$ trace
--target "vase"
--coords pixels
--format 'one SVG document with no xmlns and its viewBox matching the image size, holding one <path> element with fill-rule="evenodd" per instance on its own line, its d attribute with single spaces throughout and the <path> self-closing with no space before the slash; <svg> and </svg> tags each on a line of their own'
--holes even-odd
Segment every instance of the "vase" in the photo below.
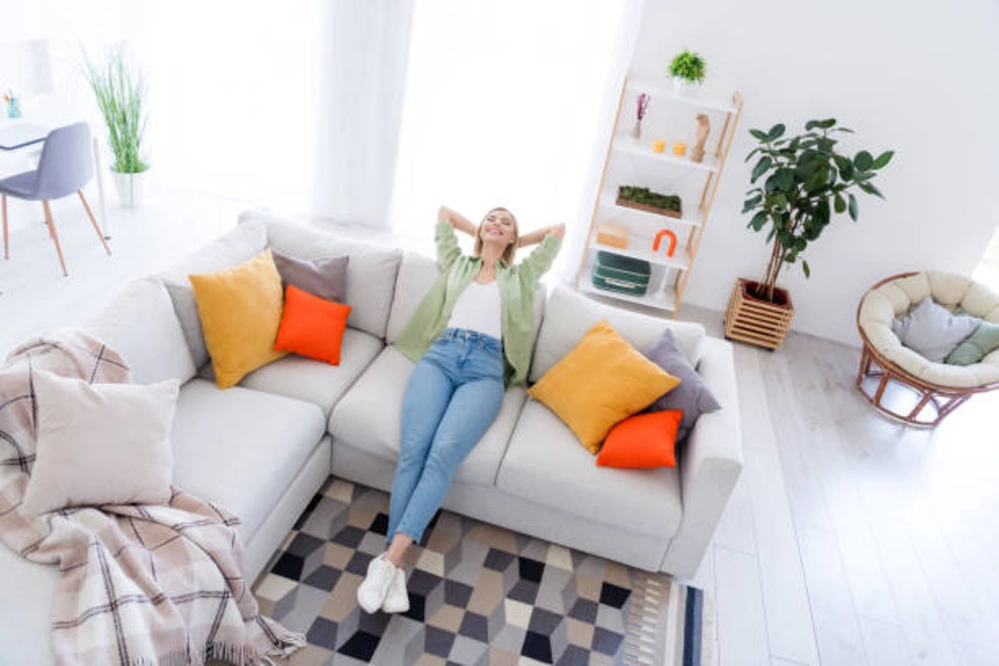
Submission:
<svg viewBox="0 0 999 666">
<path fill-rule="evenodd" d="M 631 132 L 631 136 L 633 140 L 638 141 L 641 139 L 641 120 L 636 119 Z"/>
<path fill-rule="evenodd" d="M 147 172 L 133 173 L 121 173 L 111 169 L 112 176 L 118 196 L 120 204 L 123 208 L 138 208 L 142 203 L 145 187 L 146 176 Z"/>
<path fill-rule="evenodd" d="M 675 94 L 681 95 L 685 94 L 688 90 L 689 86 L 689 82 L 686 80 L 675 76 L 672 80 L 673 90 Z"/>
</svg>

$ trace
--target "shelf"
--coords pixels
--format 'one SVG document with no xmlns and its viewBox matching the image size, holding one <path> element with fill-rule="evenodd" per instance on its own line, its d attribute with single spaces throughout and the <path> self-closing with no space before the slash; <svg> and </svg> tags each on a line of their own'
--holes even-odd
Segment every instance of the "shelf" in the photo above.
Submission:
<svg viewBox="0 0 999 666">
<path fill-rule="evenodd" d="M 636 155 L 650 160 L 663 162 L 680 166 L 718 173 L 718 160 L 706 154 L 703 162 L 699 163 L 690 160 L 688 151 L 688 156 L 681 157 L 666 153 L 658 153 L 653 151 L 651 147 L 643 144 L 635 143 L 633 139 L 625 135 L 617 134 L 613 140 L 613 152 Z"/>
<path fill-rule="evenodd" d="M 671 87 L 658 85 L 642 79 L 629 76 L 628 81 L 628 88 L 630 92 L 641 93 L 648 93 L 653 99 L 662 98 L 700 108 L 727 113 L 732 113 L 736 112 L 736 106 L 730 101 L 702 97 L 698 92 L 691 92 L 680 94 L 673 91 Z"/>
<path fill-rule="evenodd" d="M 675 288 L 669 287 L 667 295 L 657 293 L 640 297 L 598 289 L 591 284 L 588 272 L 578 288 L 581 292 L 602 297 L 626 301 L 642 305 L 651 308 L 672 312 L 676 310 L 675 297 Z"/>
<path fill-rule="evenodd" d="M 687 248 L 678 246 L 673 257 L 668 257 L 664 248 L 657 252 L 652 251 L 653 238 L 632 235 L 629 239 L 629 249 L 623 249 L 600 244 L 596 241 L 597 231 L 595 230 L 589 241 L 589 248 L 594 251 L 605 251 L 615 254 L 647 261 L 651 264 L 664 266 L 681 270 L 686 270 L 691 264 L 692 259 Z M 663 246 L 667 245 L 668 241 L 663 240 Z"/>
<path fill-rule="evenodd" d="M 690 211 L 683 218 L 675 218 L 628 207 L 618 206 L 613 195 L 605 194 L 600 198 L 599 207 L 609 210 L 613 210 L 615 215 L 627 219 L 639 220 L 643 222 L 650 222 L 662 226 L 668 223 L 677 223 L 697 227 L 701 226 L 700 212 L 695 206 L 694 210 L 698 217 L 691 217 Z"/>
</svg>

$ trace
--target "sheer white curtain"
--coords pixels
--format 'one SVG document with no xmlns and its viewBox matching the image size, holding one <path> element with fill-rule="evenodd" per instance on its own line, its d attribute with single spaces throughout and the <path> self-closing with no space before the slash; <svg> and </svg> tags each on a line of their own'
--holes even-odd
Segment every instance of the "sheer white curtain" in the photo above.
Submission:
<svg viewBox="0 0 999 666">
<path fill-rule="evenodd" d="M 428 235 L 438 206 L 445 203 L 477 222 L 490 207 L 506 206 L 516 213 L 523 231 L 563 221 L 576 229 L 590 214 L 584 192 L 597 186 L 592 181 L 595 144 L 606 146 L 602 131 L 608 129 L 607 92 L 625 68 L 631 45 L 621 43 L 640 4 L 632 0 L 584 2 L 577 0 L 510 0 L 500 3 L 477 0 L 418 0 L 414 11 L 406 96 L 392 212 L 393 229 L 402 236 Z"/>
</svg>

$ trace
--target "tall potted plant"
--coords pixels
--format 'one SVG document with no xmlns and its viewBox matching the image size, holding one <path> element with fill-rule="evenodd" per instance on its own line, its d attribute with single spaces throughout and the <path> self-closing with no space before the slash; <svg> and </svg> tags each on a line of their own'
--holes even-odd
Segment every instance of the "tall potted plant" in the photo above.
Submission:
<svg viewBox="0 0 999 666">
<path fill-rule="evenodd" d="M 137 207 L 141 202 L 146 173 L 149 168 L 142 155 L 142 143 L 146 120 L 144 112 L 145 85 L 139 76 L 130 71 L 121 52 L 117 51 L 110 56 L 103 65 L 96 65 L 87 59 L 85 66 L 85 75 L 94 94 L 108 130 L 108 139 L 114 158 L 112 166 L 113 177 L 121 205 L 130 208 Z"/>
<path fill-rule="evenodd" d="M 837 125 L 836 119 L 808 120 L 803 134 L 785 138 L 785 125 L 777 124 L 767 132 L 753 129 L 749 131 L 759 143 L 746 157 L 747 162 L 759 155 L 751 175 L 751 188 L 744 203 L 743 214 L 753 214 L 747 226 L 757 232 L 767 231 L 766 242 L 771 244 L 770 258 L 761 281 L 738 278 L 725 315 L 726 336 L 775 349 L 781 346 L 794 313 L 790 295 L 776 284 L 783 268 L 800 260 L 805 277 L 810 277 L 810 267 L 802 255 L 837 215 L 847 213 L 854 222 L 859 218 L 856 190 L 884 198 L 873 182 L 878 172 L 891 161 L 894 151 L 888 150 L 875 157 L 864 149 L 852 158 L 837 152 L 835 134 L 853 131 Z"/>
</svg>

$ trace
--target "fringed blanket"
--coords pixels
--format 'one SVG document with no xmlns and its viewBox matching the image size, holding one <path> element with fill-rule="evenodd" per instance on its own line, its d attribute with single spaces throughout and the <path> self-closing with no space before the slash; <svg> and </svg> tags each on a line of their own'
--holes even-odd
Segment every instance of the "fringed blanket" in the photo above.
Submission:
<svg viewBox="0 0 999 666">
<path fill-rule="evenodd" d="M 0 374 L 0 540 L 28 560 L 59 567 L 60 575 L 53 606 L 52 639 L 58 665 L 202 665 L 208 657 L 246 665 L 259 664 L 263 655 L 286 655 L 304 643 L 304 638 L 259 615 L 254 597 L 242 574 L 241 549 L 234 530 L 239 520 L 222 509 L 175 488 L 167 506 L 127 505 L 64 510 L 32 518 L 19 510 L 34 462 L 38 406 L 33 389 L 33 374 L 42 370 L 95 383 L 127 383 L 130 371 L 120 355 L 80 331 L 64 331 L 49 339 L 40 339 L 14 350 Z"/>
</svg>

